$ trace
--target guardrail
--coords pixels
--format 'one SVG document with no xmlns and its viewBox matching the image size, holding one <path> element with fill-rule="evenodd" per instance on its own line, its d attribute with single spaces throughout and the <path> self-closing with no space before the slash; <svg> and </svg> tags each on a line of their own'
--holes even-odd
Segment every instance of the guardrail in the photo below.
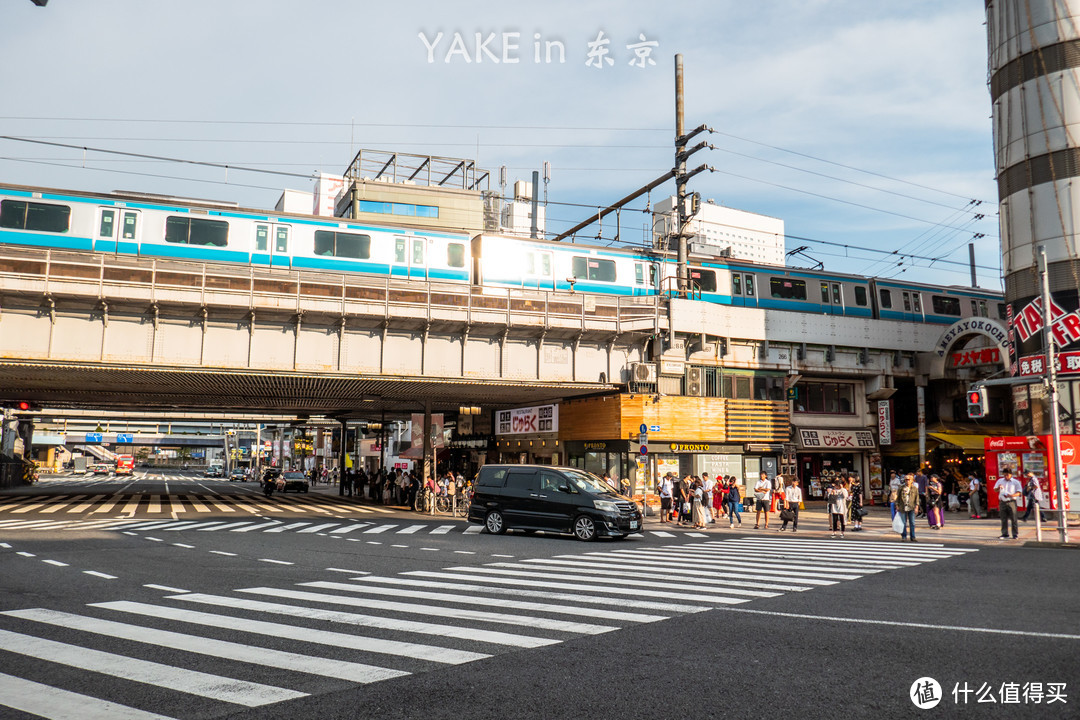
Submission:
<svg viewBox="0 0 1080 720">
<path fill-rule="evenodd" d="M 300 314 L 314 312 L 342 317 L 362 315 L 413 319 L 428 322 L 440 320 L 460 321 L 469 326 L 476 324 L 521 325 L 620 332 L 659 330 L 666 299 L 660 296 L 612 296 L 518 288 L 477 287 L 468 284 L 411 279 L 405 280 L 359 274 L 221 264 L 48 249 L 0 247 L 0 274 L 5 292 L 39 293 L 45 297 L 93 297 L 99 301 L 143 301 L 149 304 L 188 304 L 204 307 L 243 307 L 251 311 L 288 311 Z"/>
</svg>

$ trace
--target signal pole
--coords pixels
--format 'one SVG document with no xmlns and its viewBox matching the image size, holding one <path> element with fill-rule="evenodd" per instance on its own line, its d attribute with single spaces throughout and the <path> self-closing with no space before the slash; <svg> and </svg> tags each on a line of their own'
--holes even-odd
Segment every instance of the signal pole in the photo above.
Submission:
<svg viewBox="0 0 1080 720">
<path fill-rule="evenodd" d="M 1045 346 L 1050 420 L 1052 432 L 1051 463 L 1055 479 L 1055 491 L 1057 496 L 1058 524 L 1059 541 L 1063 543 L 1068 541 L 1065 505 L 1064 483 L 1062 474 L 1060 433 L 1058 411 L 1058 396 L 1056 358 L 1053 335 L 1051 331 L 1050 293 L 1047 261 L 1045 246 L 1040 245 L 1038 251 L 1041 264 L 1041 284 L 1043 325 Z"/>
<path fill-rule="evenodd" d="M 676 237 L 678 245 L 677 274 L 677 287 L 679 297 L 686 297 L 688 289 L 688 244 L 684 229 L 686 221 L 685 210 L 687 178 L 686 171 L 686 157 L 685 150 L 688 139 L 684 134 L 684 97 L 683 74 L 683 58 L 681 53 L 675 55 L 675 125 L 676 137 L 675 141 L 676 195 Z"/>
</svg>

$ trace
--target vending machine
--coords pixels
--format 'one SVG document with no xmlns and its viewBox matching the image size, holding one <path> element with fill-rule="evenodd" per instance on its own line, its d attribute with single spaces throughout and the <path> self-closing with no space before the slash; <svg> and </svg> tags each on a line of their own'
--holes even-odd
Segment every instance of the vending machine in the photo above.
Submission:
<svg viewBox="0 0 1080 720">
<path fill-rule="evenodd" d="M 1032 436 L 990 437 L 984 439 L 987 502 L 988 508 L 995 511 L 998 507 L 998 494 L 995 486 L 1005 469 L 1011 469 L 1014 477 L 1024 485 L 1027 472 L 1032 472 L 1038 479 L 1049 509 L 1058 509 L 1056 478 L 1050 457 L 1053 438 L 1049 435 Z M 1071 509 L 1069 501 L 1069 484 L 1074 478 L 1080 483 L 1080 435 L 1062 435 L 1061 440 L 1061 462 L 1065 470 L 1063 481 L 1065 510 Z M 1017 506 L 1023 510 L 1026 506 L 1026 498 L 1021 498 Z"/>
</svg>

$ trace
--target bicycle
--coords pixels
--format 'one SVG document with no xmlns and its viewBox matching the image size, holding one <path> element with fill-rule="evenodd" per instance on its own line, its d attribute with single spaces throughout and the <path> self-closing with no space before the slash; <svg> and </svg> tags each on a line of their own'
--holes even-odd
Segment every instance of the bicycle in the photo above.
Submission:
<svg viewBox="0 0 1080 720">
<path fill-rule="evenodd" d="M 433 497 L 434 493 L 429 489 L 425 488 L 416 493 L 416 496 L 413 505 L 413 509 L 418 512 L 428 512 L 430 509 L 434 501 Z"/>
</svg>

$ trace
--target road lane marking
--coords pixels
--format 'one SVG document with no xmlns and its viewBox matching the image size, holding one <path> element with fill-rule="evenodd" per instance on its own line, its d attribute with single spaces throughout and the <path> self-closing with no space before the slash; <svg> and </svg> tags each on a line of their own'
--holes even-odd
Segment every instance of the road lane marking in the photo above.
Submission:
<svg viewBox="0 0 1080 720">
<path fill-rule="evenodd" d="M 82 720 L 176 720 L 171 717 L 142 711 L 131 707 L 64 690 L 47 685 L 0 673 L 0 704 L 25 713 L 53 720 L 64 720 L 68 718 L 78 718 Z"/>
<path fill-rule="evenodd" d="M 189 592 L 185 590 L 173 587 L 154 584 L 146 584 L 142 587 L 170 592 L 183 593 Z"/>
<path fill-rule="evenodd" d="M 235 661 L 336 678 L 364 684 L 409 675 L 407 672 L 347 661 L 342 661 L 198 636 L 44 609 L 26 609 L 2 613 L 13 617 L 172 649 Z"/>
<path fill-rule="evenodd" d="M 96 571 L 88 570 L 84 570 L 82 573 L 105 579 L 117 579 L 117 576 L 113 576 L 108 574 Z"/>
<path fill-rule="evenodd" d="M 250 707 L 254 707 L 308 696 L 306 693 L 184 669 L 162 664 L 20 634 L 0 629 L 0 649 L 101 674 L 170 689 L 198 696 Z"/>
<path fill-rule="evenodd" d="M 153 618 L 173 620 L 233 631 L 250 633 L 285 639 L 381 654 L 394 655 L 445 664 L 460 664 L 488 658 L 488 654 L 352 634 L 243 618 L 128 601 L 118 601 L 92 604 L 91 606 L 123 612 L 138 614 Z"/>
</svg>

